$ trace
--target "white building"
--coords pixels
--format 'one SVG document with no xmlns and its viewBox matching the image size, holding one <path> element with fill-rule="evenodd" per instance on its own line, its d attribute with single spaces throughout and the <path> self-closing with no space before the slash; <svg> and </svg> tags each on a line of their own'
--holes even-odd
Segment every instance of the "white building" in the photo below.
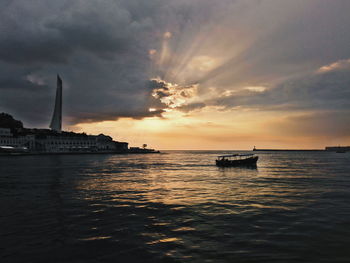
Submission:
<svg viewBox="0 0 350 263">
<path fill-rule="evenodd" d="M 122 152 L 128 150 L 128 144 L 126 143 L 113 141 L 111 137 L 101 134 L 97 136 L 92 135 L 65 133 L 65 132 L 58 134 L 53 133 L 45 134 L 45 130 L 37 131 L 32 134 L 28 134 L 20 136 L 15 136 L 1 128 L 0 142 L 0 146 L 24 147 L 28 148 L 32 152 L 44 152 L 51 153 L 74 152 Z M 50 132 L 48 129 L 46 133 Z"/>
</svg>

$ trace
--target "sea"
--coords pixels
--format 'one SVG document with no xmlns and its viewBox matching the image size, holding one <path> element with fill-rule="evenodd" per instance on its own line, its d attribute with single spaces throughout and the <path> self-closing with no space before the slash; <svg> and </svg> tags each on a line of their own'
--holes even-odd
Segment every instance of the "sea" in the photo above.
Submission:
<svg viewBox="0 0 350 263">
<path fill-rule="evenodd" d="M 257 168 L 220 168 L 215 166 L 216 155 L 234 153 L 229 151 L 163 151 L 159 154 L 113 155 L 109 154 L 0 157 L 0 262 L 67 262 L 71 263 L 122 262 L 283 262 L 350 262 L 350 153 L 318 152 L 258 152 L 259 158 Z"/>
</svg>

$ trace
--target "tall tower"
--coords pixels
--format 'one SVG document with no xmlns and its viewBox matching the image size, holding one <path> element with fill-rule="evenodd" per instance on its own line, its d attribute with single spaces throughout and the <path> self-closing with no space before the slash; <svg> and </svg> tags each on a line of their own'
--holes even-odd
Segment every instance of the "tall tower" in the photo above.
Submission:
<svg viewBox="0 0 350 263">
<path fill-rule="evenodd" d="M 60 132 L 62 131 L 62 81 L 59 75 L 57 75 L 57 88 L 56 93 L 55 106 L 51 122 L 50 127 L 53 130 Z"/>
</svg>

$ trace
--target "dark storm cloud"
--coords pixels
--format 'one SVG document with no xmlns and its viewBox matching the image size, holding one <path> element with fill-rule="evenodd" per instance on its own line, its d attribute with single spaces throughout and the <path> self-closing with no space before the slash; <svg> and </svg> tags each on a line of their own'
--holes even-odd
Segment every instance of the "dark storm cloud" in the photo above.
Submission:
<svg viewBox="0 0 350 263">
<path fill-rule="evenodd" d="M 103 112 L 103 114 L 99 113 L 89 113 L 91 112 L 81 114 L 77 117 L 72 117 L 68 120 L 72 123 L 79 123 L 83 121 L 85 123 L 90 123 L 102 121 L 110 121 L 125 117 L 125 118 L 142 119 L 148 117 L 162 117 L 163 110 L 158 110 L 150 112 L 148 111 L 135 111 L 133 112 L 120 110 L 118 113 L 117 118 L 115 112 Z"/>
<path fill-rule="evenodd" d="M 2 2 L 2 7 L 0 21 L 0 59 L 1 63 L 0 88 L 2 92 L 0 99 L 0 108 L 15 114 L 22 118 L 30 125 L 47 125 L 51 114 L 51 109 L 55 93 L 56 73 L 60 74 L 63 79 L 64 87 L 64 112 L 67 120 L 82 121 L 113 119 L 123 116 L 135 118 L 140 118 L 152 115 L 159 115 L 159 112 L 149 113 L 147 106 L 147 98 L 151 95 L 147 87 L 149 58 L 147 54 L 151 41 L 146 41 L 152 33 L 152 9 L 146 13 L 140 8 L 151 7 L 158 1 L 149 1 L 148 5 L 144 3 L 137 6 L 138 1 L 61 1 L 57 2 L 33 0 L 34 1 L 22 1 Z M 45 85 L 36 82 L 32 79 L 43 79 Z"/>
<path fill-rule="evenodd" d="M 149 112 L 150 106 L 163 110 L 165 105 L 159 99 L 171 95 L 165 86 L 157 91 L 158 100 L 151 96 L 154 89 L 148 79 L 158 76 L 151 75 L 149 49 L 160 49 L 164 32 L 173 32 L 170 47 L 176 52 L 172 60 L 159 71 L 166 71 L 177 55 L 190 49 L 188 57 L 181 62 L 185 65 L 196 51 L 201 50 L 202 41 L 197 41 L 198 46 L 191 46 L 197 32 L 204 32 L 207 40 L 213 38 L 211 29 L 220 27 L 215 41 L 219 43 L 230 36 L 233 42 L 240 42 L 240 37 L 232 37 L 227 29 L 234 28 L 234 32 L 242 32 L 252 40 L 243 52 L 237 55 L 225 54 L 226 61 L 201 78 L 200 87 L 211 84 L 224 89 L 234 82 L 241 83 L 249 80 L 270 82 L 273 78 L 285 77 L 309 69 L 350 57 L 348 26 L 350 22 L 347 11 L 350 7 L 349 1 L 327 1 L 321 0 L 299 1 L 283 1 L 223 0 L 214 2 L 210 0 L 104 0 L 63 0 L 59 1 L 43 0 L 0 1 L 0 111 L 6 111 L 22 118 L 25 124 L 47 126 L 52 112 L 55 90 L 56 74 L 60 73 L 64 84 L 64 108 L 65 120 L 72 123 L 110 120 L 122 117 L 141 118 L 151 116 L 160 116 L 162 110 Z M 275 107 L 318 108 L 348 108 L 348 92 L 338 87 L 342 83 L 348 83 L 349 79 L 346 74 L 332 73 L 333 74 L 294 80 L 262 93 L 243 93 L 182 106 L 183 110 L 199 109 L 207 105 L 221 105 L 228 108 L 238 105 L 271 108 Z M 216 49 L 215 42 L 211 42 L 211 49 Z M 184 98 L 189 96 L 185 93 L 179 93 Z"/>
<path fill-rule="evenodd" d="M 90 52 L 94 54 L 106 57 L 114 55 L 119 52 L 126 52 L 129 47 L 133 47 L 135 39 L 132 34 L 136 32 L 133 23 L 128 12 L 112 1 L 94 1 L 95 5 L 88 1 L 84 2 L 78 1 L 71 4 L 66 4 L 56 5 L 56 9 L 48 7 L 49 2 L 43 1 L 43 6 L 39 6 L 39 1 L 33 1 L 34 5 L 25 7 L 26 3 L 22 2 L 21 5 L 15 3 L 6 7 L 7 11 L 2 19 L 4 22 L 1 27 L 3 34 L 0 44 L 0 59 L 4 61 L 17 63 L 54 62 L 67 63 L 71 55 L 78 50 Z M 35 8 L 44 10 L 35 17 L 33 10 Z M 13 15 L 22 16 L 14 19 Z"/>
<path fill-rule="evenodd" d="M 39 85 L 36 84 L 25 78 L 19 78 L 17 79 L 8 74 L 4 74 L 4 76 L 0 78 L 0 90 L 2 90 L 2 92 L 10 91 L 16 92 L 16 88 L 18 93 L 19 92 L 20 92 L 24 86 L 26 89 L 27 90 L 32 90 L 34 91 Z M 1 70 L 1 65 L 0 68 Z"/>
</svg>

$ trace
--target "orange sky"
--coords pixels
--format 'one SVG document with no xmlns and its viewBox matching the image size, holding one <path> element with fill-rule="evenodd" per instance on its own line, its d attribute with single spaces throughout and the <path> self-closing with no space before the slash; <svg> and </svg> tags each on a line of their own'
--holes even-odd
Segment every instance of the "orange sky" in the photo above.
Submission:
<svg viewBox="0 0 350 263">
<path fill-rule="evenodd" d="M 206 112 L 199 112 L 189 115 L 178 112 L 166 114 L 164 118 L 153 117 L 140 120 L 136 120 L 128 118 L 123 118 L 116 121 L 107 121 L 96 123 L 79 124 L 70 128 L 76 131 L 84 131 L 90 134 L 97 134 L 102 133 L 109 134 L 116 140 L 129 142 L 131 146 L 142 146 L 145 142 L 150 147 L 158 149 L 172 149 L 225 150 L 238 149 L 247 150 L 252 149 L 254 145 L 259 148 L 301 148 L 299 149 L 321 148 L 332 145 L 337 145 L 346 143 L 350 144 L 350 137 L 342 134 L 337 137 L 320 134 L 311 129 L 307 131 L 298 128 L 298 124 L 293 122 L 292 114 L 264 112 L 244 112 L 240 111 L 232 112 L 220 112 L 213 110 L 209 110 Z M 296 118 L 305 116 L 304 112 L 295 115 Z"/>
<path fill-rule="evenodd" d="M 82 123 L 69 127 L 71 130 L 93 134 L 105 133 L 110 135 L 116 140 L 129 142 L 131 146 L 140 146 L 145 143 L 150 147 L 158 149 L 171 149 L 226 150 L 237 149 L 248 150 L 254 147 L 262 148 L 318 149 L 326 146 L 350 144 L 349 125 L 343 123 L 349 119 L 344 112 L 315 106 L 319 101 L 313 101 L 314 93 L 321 89 L 313 84 L 319 78 L 329 78 L 327 74 L 350 68 L 350 60 L 339 60 L 326 65 L 316 64 L 308 65 L 307 70 L 300 65 L 293 67 L 288 66 L 283 74 L 269 70 L 269 74 L 264 73 L 259 77 L 252 72 L 251 65 L 237 59 L 254 41 L 248 37 L 236 42 L 228 48 L 228 43 L 232 43 L 232 37 L 222 39 L 215 44 L 212 37 L 223 32 L 221 27 L 212 28 L 211 38 L 200 34 L 192 36 L 191 46 L 175 53 L 172 49 L 172 41 L 176 41 L 176 34 L 168 31 L 163 33 L 162 43 L 159 50 L 154 49 L 148 50 L 151 61 L 150 78 L 155 85 L 150 102 L 149 111 L 164 111 L 161 117 L 150 117 L 142 119 L 120 118 L 114 121 L 106 121 L 91 123 Z"/>
<path fill-rule="evenodd" d="M 255 146 L 259 148 L 322 148 L 333 145 L 350 145 L 350 50 L 349 17 L 350 1 L 297 0 L 289 1 L 266 0 L 262 1 L 232 0 L 156 0 L 116 1 L 103 1 L 40 1 L 5 1 L 0 19 L 3 30 L 0 36 L 1 83 L 0 112 L 6 112 L 23 121 L 26 127 L 48 127 L 54 104 L 56 74 L 60 75 L 63 81 L 63 129 L 92 134 L 105 133 L 116 140 L 129 142 L 131 147 L 146 144 L 155 149 L 251 149 Z"/>
</svg>

